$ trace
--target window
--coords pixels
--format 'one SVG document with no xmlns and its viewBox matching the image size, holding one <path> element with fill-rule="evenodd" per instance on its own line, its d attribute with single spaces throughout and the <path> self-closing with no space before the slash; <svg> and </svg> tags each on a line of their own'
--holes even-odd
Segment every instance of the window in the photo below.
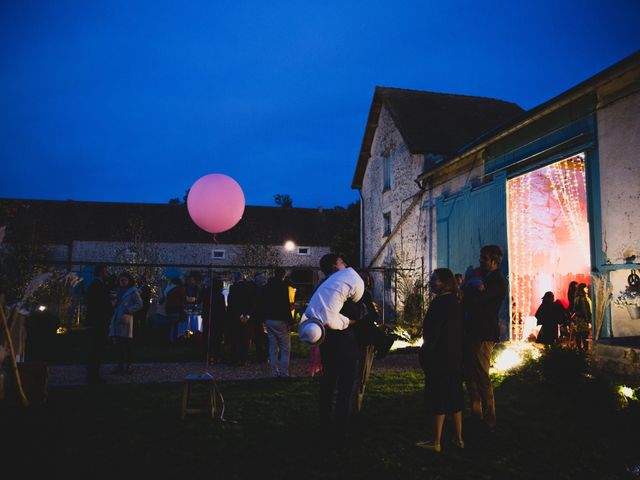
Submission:
<svg viewBox="0 0 640 480">
<path fill-rule="evenodd" d="M 225 259 L 226 257 L 226 251 L 223 249 L 213 249 L 212 252 L 212 259 L 218 260 Z"/>
<path fill-rule="evenodd" d="M 297 249 L 297 253 L 298 255 L 309 256 L 310 254 L 310 248 L 308 247 L 298 247 Z"/>
<path fill-rule="evenodd" d="M 387 213 L 383 213 L 383 236 L 389 236 L 391 233 L 391 213 L 389 212 L 385 212 Z"/>
<path fill-rule="evenodd" d="M 384 158 L 383 161 L 383 191 L 386 191 L 391 189 L 391 159 L 389 158 Z"/>
</svg>

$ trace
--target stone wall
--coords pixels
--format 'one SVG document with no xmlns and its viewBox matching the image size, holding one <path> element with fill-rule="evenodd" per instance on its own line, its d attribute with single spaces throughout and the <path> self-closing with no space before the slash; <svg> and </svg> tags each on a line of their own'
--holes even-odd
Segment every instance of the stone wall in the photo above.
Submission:
<svg viewBox="0 0 640 480">
<path fill-rule="evenodd" d="M 635 260 L 630 260 L 636 264 L 640 263 L 640 216 L 639 212 L 640 198 L 640 94 L 637 92 L 611 102 L 599 109 L 597 115 L 600 175 L 602 230 L 602 243 L 606 261 L 612 264 L 624 264 L 628 257 L 635 255 Z M 640 336 L 640 319 L 633 318 L 626 309 L 611 305 L 611 328 L 614 336 Z M 629 268 L 611 272 L 610 277 L 612 283 L 614 298 L 627 287 L 627 278 L 630 273 Z"/>
<path fill-rule="evenodd" d="M 640 216 L 639 212 L 640 198 L 640 92 L 614 102 L 600 109 L 597 114 L 598 143 L 599 147 L 601 201 L 602 215 L 602 239 L 605 255 L 612 264 L 624 263 L 626 254 L 632 251 L 637 256 L 636 262 L 640 263 Z"/>
<path fill-rule="evenodd" d="M 362 184 L 363 206 L 364 256 L 363 266 L 379 267 L 384 266 L 420 266 L 420 259 L 424 254 L 420 231 L 424 229 L 423 213 L 420 208 L 420 202 L 414 207 L 398 232 L 395 233 L 383 251 L 376 255 L 387 238 L 384 234 L 383 214 L 390 213 L 392 231 L 406 210 L 410 207 L 414 195 L 420 195 L 420 190 L 414 181 L 422 171 L 424 160 L 422 155 L 411 154 L 400 133 L 396 127 L 388 110 L 384 106 L 381 110 L 371 150 L 371 157 L 368 162 Z M 391 188 L 383 192 L 384 161 L 387 157 L 391 162 Z M 374 293 L 377 298 L 382 298 L 383 280 L 381 274 L 375 274 L 375 289 Z M 388 294 L 387 303 L 393 299 Z"/>
<path fill-rule="evenodd" d="M 186 243 L 153 243 L 144 245 L 147 250 L 146 258 L 142 260 L 150 263 L 165 264 L 181 264 L 211 266 L 221 267 L 244 264 L 248 256 L 247 251 L 252 247 L 241 245 Z M 128 250 L 129 244 L 120 242 L 84 241 L 76 241 L 72 244 L 70 256 L 68 246 L 62 245 L 52 245 L 49 255 L 50 260 L 61 262 L 69 260 L 74 264 L 80 264 L 90 262 L 117 262 L 136 261 L 137 257 L 132 251 Z M 320 258 L 325 254 L 330 252 L 330 246 L 308 246 L 309 255 L 298 255 L 296 250 L 290 252 L 279 246 L 270 246 L 271 252 L 268 259 L 277 260 L 280 265 L 287 267 L 318 267 Z M 213 250 L 223 250 L 226 258 L 218 259 L 213 257 Z M 258 259 L 255 264 L 263 264 L 267 259 Z M 251 258 L 258 258 L 255 251 Z"/>
</svg>

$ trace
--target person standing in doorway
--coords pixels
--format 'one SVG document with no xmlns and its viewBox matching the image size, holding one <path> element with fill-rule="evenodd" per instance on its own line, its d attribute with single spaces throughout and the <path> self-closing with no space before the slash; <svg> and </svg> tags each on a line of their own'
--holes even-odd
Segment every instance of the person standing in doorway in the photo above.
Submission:
<svg viewBox="0 0 640 480">
<path fill-rule="evenodd" d="M 575 324 L 575 341 L 577 349 L 583 351 L 588 350 L 588 343 L 587 343 L 591 326 L 592 307 L 588 292 L 588 286 L 584 283 L 580 283 L 577 288 L 574 300 Z"/>
<path fill-rule="evenodd" d="M 474 418 L 483 422 L 491 432 L 496 428 L 496 415 L 494 394 L 489 375 L 491 356 L 495 343 L 499 341 L 499 311 L 506 295 L 507 285 L 505 280 L 498 268 L 503 258 L 503 252 L 498 245 L 486 245 L 480 249 L 480 279 L 474 277 L 463 284 L 463 303 L 465 311 L 463 356 L 465 380 L 471 405 L 471 413 Z"/>
</svg>

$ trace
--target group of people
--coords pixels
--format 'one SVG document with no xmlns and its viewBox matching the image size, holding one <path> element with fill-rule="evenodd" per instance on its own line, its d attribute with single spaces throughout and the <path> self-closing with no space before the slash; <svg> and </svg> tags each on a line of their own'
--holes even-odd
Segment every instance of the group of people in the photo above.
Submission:
<svg viewBox="0 0 640 480">
<path fill-rule="evenodd" d="M 192 314 L 203 317 L 200 335 L 204 352 L 212 363 L 227 362 L 239 367 L 248 364 L 250 344 L 255 345 L 255 362 L 264 364 L 269 358 L 274 376 L 289 376 L 290 341 L 289 333 L 293 324 L 293 297 L 294 287 L 283 268 L 276 268 L 272 277 L 267 281 L 264 274 L 258 274 L 252 281 L 239 271 L 232 274 L 233 281 L 225 298 L 222 279 L 214 278 L 210 281 L 201 282 L 197 275 L 189 275 L 186 284 L 178 277 L 172 278 L 160 296 L 159 302 L 164 311 L 159 322 L 161 326 L 161 337 L 170 343 L 176 342 L 178 335 L 178 325 Z"/>
<path fill-rule="evenodd" d="M 288 377 L 291 345 L 290 334 L 293 324 L 293 285 L 282 268 L 276 268 L 273 277 L 266 281 L 263 274 L 251 281 L 239 273 L 235 273 L 226 300 L 223 291 L 223 282 L 215 277 L 211 283 L 202 283 L 197 275 L 189 275 L 185 284 L 180 277 L 173 277 L 159 295 L 159 303 L 162 310 L 161 319 L 156 325 L 163 343 L 170 343 L 176 340 L 178 327 L 192 313 L 202 316 L 200 341 L 209 361 L 218 362 L 224 361 L 240 366 L 247 364 L 250 343 L 255 343 L 256 362 L 264 363 L 269 359 L 273 376 Z M 132 342 L 134 332 L 140 332 L 145 324 L 150 301 L 150 290 L 143 278 L 136 282 L 128 272 L 122 272 L 116 277 L 110 274 L 105 264 L 95 266 L 95 276 L 86 292 L 87 322 L 89 337 L 88 382 L 101 383 L 100 366 L 108 338 L 113 338 L 118 354 L 118 365 L 113 373 L 124 374 L 131 372 L 133 363 Z"/>
<path fill-rule="evenodd" d="M 480 268 L 469 273 L 460 287 L 453 273 L 447 268 L 436 269 L 430 276 L 430 286 L 434 297 L 424 318 L 423 329 L 424 342 L 419 354 L 420 364 L 425 373 L 425 398 L 428 410 L 433 416 L 433 435 L 431 439 L 418 442 L 416 446 L 439 452 L 445 416 L 452 415 L 455 433 L 454 445 L 464 448 L 462 433 L 463 380 L 467 386 L 472 416 L 490 431 L 494 431 L 496 424 L 495 402 L 489 375 L 490 360 L 494 344 L 499 341 L 498 315 L 507 290 L 506 281 L 498 269 L 503 257 L 502 249 L 495 245 L 487 245 L 480 250 Z M 302 318 L 299 328 L 300 339 L 311 345 L 319 345 L 323 369 L 320 385 L 319 406 L 321 425 L 331 444 L 339 446 L 344 444 L 353 407 L 354 392 L 358 384 L 358 360 L 367 349 L 386 352 L 393 340 L 375 325 L 375 317 L 370 316 L 376 309 L 367 285 L 370 276 L 364 272 L 360 275 L 346 264 L 338 255 L 328 254 L 321 259 L 320 266 L 326 278 L 315 291 Z"/>
<path fill-rule="evenodd" d="M 549 291 L 544 294 L 541 305 L 537 309 L 535 316 L 540 327 L 537 337 L 538 342 L 547 345 L 552 345 L 558 342 L 575 343 L 575 347 L 580 350 L 588 350 L 588 340 L 591 329 L 592 307 L 588 286 L 584 283 L 571 281 L 567 293 L 568 305 L 566 309 L 561 300 L 556 300 L 553 292 Z"/>
</svg>

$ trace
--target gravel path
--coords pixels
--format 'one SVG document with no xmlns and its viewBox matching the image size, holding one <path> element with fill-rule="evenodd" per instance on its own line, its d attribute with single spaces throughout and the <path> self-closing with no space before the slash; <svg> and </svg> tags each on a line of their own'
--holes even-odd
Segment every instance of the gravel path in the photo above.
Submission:
<svg viewBox="0 0 640 480">
<path fill-rule="evenodd" d="M 134 364 L 132 373 L 126 375 L 109 373 L 114 369 L 116 365 L 107 364 L 102 366 L 102 373 L 106 384 L 114 384 L 181 382 L 187 374 L 198 374 L 208 372 L 212 374 L 216 380 L 242 380 L 267 378 L 271 376 L 269 368 L 266 364 L 251 364 L 241 367 L 236 367 L 224 364 L 216 364 L 210 365 L 208 370 L 202 361 L 201 363 L 156 363 Z M 86 385 L 86 365 L 48 365 L 48 387 L 54 387 Z M 418 368 L 417 354 L 391 354 L 383 359 L 374 361 L 373 373 L 391 371 L 395 371 Z M 309 359 L 291 359 L 291 377 L 309 377 Z"/>
</svg>

